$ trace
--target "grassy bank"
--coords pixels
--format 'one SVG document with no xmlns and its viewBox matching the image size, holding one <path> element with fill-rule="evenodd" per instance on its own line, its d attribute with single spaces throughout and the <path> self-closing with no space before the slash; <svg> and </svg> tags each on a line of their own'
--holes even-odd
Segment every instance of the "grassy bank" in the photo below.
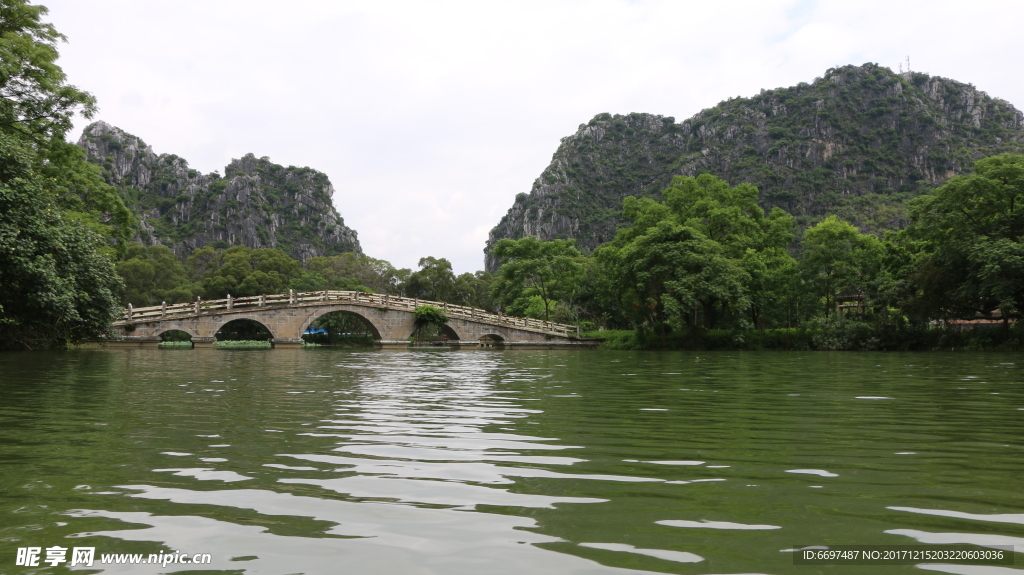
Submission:
<svg viewBox="0 0 1024 575">
<path fill-rule="evenodd" d="M 163 341 L 158 344 L 158 348 L 171 348 L 192 349 L 192 341 Z"/>
<path fill-rule="evenodd" d="M 212 347 L 220 349 L 224 348 L 235 349 L 268 349 L 272 347 L 271 341 L 247 340 L 224 340 L 214 342 Z"/>
<path fill-rule="evenodd" d="M 214 348 L 223 349 L 268 349 L 272 348 L 271 342 L 263 340 L 223 340 L 212 343 Z M 168 348 L 173 349 L 177 348 L 184 349 L 192 349 L 193 345 L 191 341 L 164 341 L 159 344 L 159 348 Z M 303 342 L 301 347 L 321 347 L 321 344 L 309 342 Z"/>
<path fill-rule="evenodd" d="M 375 341 L 373 335 L 337 334 L 332 335 L 324 334 L 307 334 L 302 337 L 308 344 L 320 346 L 349 347 L 373 347 Z"/>
<path fill-rule="evenodd" d="M 602 348 L 617 350 L 819 350 L 877 351 L 1024 351 L 1024 325 L 976 327 L 967 331 L 934 327 L 918 327 L 874 326 L 860 322 L 847 321 L 843 322 L 824 322 L 811 327 L 787 329 L 747 330 L 715 330 L 696 332 L 672 333 L 663 335 L 641 330 L 608 330 L 583 333 L 582 337 L 603 339 Z"/>
</svg>

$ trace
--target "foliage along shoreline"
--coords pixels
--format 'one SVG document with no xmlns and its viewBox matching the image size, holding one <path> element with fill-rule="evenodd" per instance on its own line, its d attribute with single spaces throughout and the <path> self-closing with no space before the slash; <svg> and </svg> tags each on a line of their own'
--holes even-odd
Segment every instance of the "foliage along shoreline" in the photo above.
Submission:
<svg viewBox="0 0 1024 575">
<path fill-rule="evenodd" d="M 767 214 L 756 204 L 757 189 L 747 183 L 732 187 L 715 176 L 677 177 L 659 200 L 626 198 L 622 217 L 632 223 L 619 229 L 615 239 L 597 248 L 589 258 L 581 255 L 569 241 L 540 242 L 533 238 L 499 241 L 494 252 L 500 262 L 517 261 L 511 269 L 499 268 L 495 289 L 500 296 L 505 282 L 517 289 L 529 284 L 537 300 L 560 322 L 575 314 L 576 323 L 588 328 L 631 329 L 634 335 L 609 334 L 605 347 L 624 349 L 1023 349 L 1019 324 L 1024 289 L 1024 156 L 1004 154 L 978 160 L 972 173 L 952 178 L 941 187 L 910 202 L 911 225 L 878 239 L 833 216 L 806 230 L 796 242 L 793 217 L 777 207 Z M 523 281 L 509 282 L 531 265 L 544 268 Z M 958 331 L 974 322 L 998 324 L 990 328 Z M 522 250 L 533 245 L 532 256 Z"/>
<path fill-rule="evenodd" d="M 1019 351 L 1024 349 L 1024 329 L 1019 325 L 1009 326 L 982 326 L 964 330 L 932 326 L 915 329 L 878 329 L 863 322 L 834 322 L 830 325 L 814 328 L 786 328 L 738 331 L 726 330 L 712 330 L 704 334 L 685 334 L 663 339 L 649 332 L 630 330 L 611 330 L 584 332 L 581 337 L 603 340 L 599 348 L 609 350 L 650 351 L 893 351 L 919 352 L 940 351 L 956 352 L 979 351 Z"/>
</svg>

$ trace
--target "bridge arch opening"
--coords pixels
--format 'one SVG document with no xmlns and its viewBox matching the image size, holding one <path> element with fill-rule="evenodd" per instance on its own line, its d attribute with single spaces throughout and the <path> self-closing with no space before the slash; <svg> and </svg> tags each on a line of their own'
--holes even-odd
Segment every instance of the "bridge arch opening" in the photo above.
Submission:
<svg viewBox="0 0 1024 575">
<path fill-rule="evenodd" d="M 162 343 L 174 343 L 191 342 L 193 335 L 185 331 L 176 329 L 169 329 L 158 334 Z"/>
<path fill-rule="evenodd" d="M 269 328 L 265 325 L 257 320 L 246 318 L 239 318 L 227 322 L 221 325 L 215 333 L 214 336 L 217 341 L 268 341 L 275 337 Z"/>
<path fill-rule="evenodd" d="M 479 337 L 479 343 L 481 347 L 504 347 L 505 340 L 503 337 L 496 334 L 487 334 Z"/>
<path fill-rule="evenodd" d="M 374 341 L 381 339 L 379 332 L 371 322 L 357 313 L 344 310 L 338 310 L 325 313 L 315 318 L 303 331 L 301 336 L 304 341 L 315 343 L 333 345 L 372 345 Z"/>
<path fill-rule="evenodd" d="M 447 342 L 452 341 L 458 341 L 461 339 L 455 330 L 450 325 L 440 325 L 422 322 L 418 322 L 412 333 L 414 344 L 421 345 L 443 345 Z"/>
</svg>

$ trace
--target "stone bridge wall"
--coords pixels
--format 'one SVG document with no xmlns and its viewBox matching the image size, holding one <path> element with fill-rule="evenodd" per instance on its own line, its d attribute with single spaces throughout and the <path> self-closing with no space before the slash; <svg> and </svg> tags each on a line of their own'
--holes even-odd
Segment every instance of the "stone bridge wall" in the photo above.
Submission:
<svg viewBox="0 0 1024 575">
<path fill-rule="evenodd" d="M 222 311 L 190 317 L 171 319 L 152 319 L 135 323 L 132 327 L 119 326 L 125 343 L 138 345 L 158 342 L 163 332 L 177 330 L 190 334 L 195 345 L 212 345 L 217 332 L 230 321 L 241 319 L 253 320 L 265 326 L 273 337 L 272 342 L 276 345 L 301 344 L 304 331 L 322 315 L 332 312 L 346 312 L 364 319 L 369 326 L 378 345 L 404 347 L 416 328 L 415 315 L 409 311 L 346 303 L 310 304 L 234 311 Z M 449 321 L 444 331 L 453 345 L 536 345 L 551 346 L 580 345 L 576 340 L 539 331 L 454 318 Z"/>
</svg>

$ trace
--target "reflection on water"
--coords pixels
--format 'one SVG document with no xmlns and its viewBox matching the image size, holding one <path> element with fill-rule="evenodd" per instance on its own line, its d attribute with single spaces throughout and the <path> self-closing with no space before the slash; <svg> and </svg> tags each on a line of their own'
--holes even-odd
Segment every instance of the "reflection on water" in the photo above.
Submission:
<svg viewBox="0 0 1024 575">
<path fill-rule="evenodd" d="M 1018 547 L 1018 563 L 1024 562 L 1024 383 L 1012 357 L 995 354 L 653 354 L 606 352 L 371 352 L 319 350 L 139 350 L 0 355 L 3 391 L 0 493 L 0 572 L 14 572 L 17 547 L 95 546 L 98 553 L 211 553 L 209 573 L 809 573 L 793 565 L 793 551 L 839 545 L 920 543 Z M 887 572 L 1020 573 L 1011 567 L 925 565 L 824 568 L 850 573 Z M 190 572 L 193 566 L 96 565 L 92 573 Z"/>
</svg>

